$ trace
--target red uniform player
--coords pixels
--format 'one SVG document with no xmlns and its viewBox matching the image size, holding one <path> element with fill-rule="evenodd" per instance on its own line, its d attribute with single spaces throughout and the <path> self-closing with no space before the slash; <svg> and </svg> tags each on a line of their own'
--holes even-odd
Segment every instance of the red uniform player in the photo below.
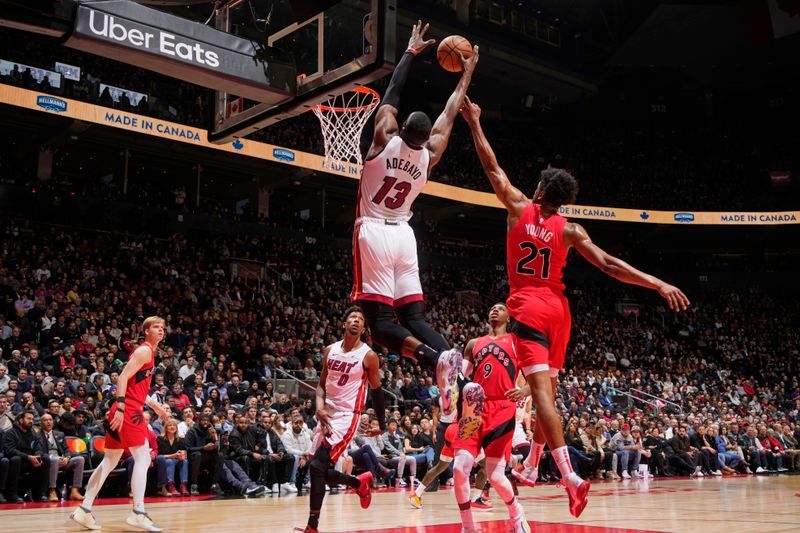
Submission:
<svg viewBox="0 0 800 533">
<path fill-rule="evenodd" d="M 561 275 L 569 248 L 573 247 L 590 262 L 605 273 L 621 281 L 657 290 L 676 312 L 690 305 L 685 295 L 677 288 L 638 270 L 594 245 L 583 227 L 569 222 L 558 213 L 561 206 L 574 202 L 578 188 L 575 178 L 563 169 L 548 168 L 542 172 L 532 200 L 509 182 L 483 132 L 480 123 L 480 108 L 466 98 L 461 114 L 470 126 L 478 156 L 496 195 L 508 212 L 507 260 L 510 289 L 508 304 L 512 320 L 511 329 L 517 337 L 519 363 L 530 386 L 536 411 L 534 440 L 523 470 L 516 473 L 517 479 L 530 485 L 535 484 L 539 459 L 545 443 L 549 445 L 569 495 L 571 515 L 578 517 L 585 507 L 589 485 L 572 470 L 560 420 L 553 403 L 557 374 L 563 367 L 571 323 L 568 303 L 562 292 Z"/>
<path fill-rule="evenodd" d="M 489 319 L 492 330 L 490 335 L 470 340 L 465 349 L 464 356 L 469 363 L 467 373 L 473 380 L 462 388 L 462 407 L 458 433 L 452 444 L 455 453 L 454 470 L 456 499 L 460 509 L 464 533 L 475 531 L 471 510 L 469 476 L 477 456 L 482 448 L 486 456 L 486 472 L 489 482 L 507 506 L 512 523 L 512 530 L 516 533 L 530 533 L 530 527 L 525 519 L 522 508 L 514 495 L 513 487 L 505 475 L 505 468 L 510 455 L 515 425 L 516 403 L 507 397 L 507 393 L 516 388 L 515 383 L 518 371 L 518 366 L 515 336 L 507 332 L 509 317 L 507 306 L 499 302 L 490 309 Z"/>
<path fill-rule="evenodd" d="M 148 395 L 154 365 L 155 349 L 164 336 L 165 322 L 159 317 L 153 316 L 145 319 L 142 327 L 146 341 L 133 351 L 120 376 L 117 396 L 109 411 L 107 419 L 106 448 L 104 459 L 90 477 L 82 505 L 71 515 L 72 519 L 85 528 L 95 530 L 101 529 L 90 509 L 107 476 L 117 465 L 126 448 L 134 458 L 131 486 L 133 494 L 133 511 L 126 520 L 126 524 L 148 531 L 162 531 L 144 511 L 144 495 L 151 458 L 148 440 L 148 427 L 142 410 L 145 404 L 152 408 L 165 421 L 171 417 L 166 409 Z"/>
</svg>

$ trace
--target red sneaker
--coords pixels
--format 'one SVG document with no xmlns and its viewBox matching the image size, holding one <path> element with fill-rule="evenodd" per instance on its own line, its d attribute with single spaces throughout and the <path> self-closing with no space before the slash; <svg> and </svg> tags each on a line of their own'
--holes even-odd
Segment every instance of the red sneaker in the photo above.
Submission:
<svg viewBox="0 0 800 533">
<path fill-rule="evenodd" d="M 371 487 L 373 479 L 373 476 L 371 472 L 365 472 L 356 477 L 360 483 L 360 484 L 356 491 L 360 498 L 361 508 L 366 509 L 370 506 L 371 500 Z"/>
<path fill-rule="evenodd" d="M 587 496 L 590 486 L 589 481 L 583 480 L 581 484 L 576 487 L 570 483 L 566 483 L 566 488 L 569 498 L 570 514 L 576 518 L 580 516 L 588 502 Z"/>
<path fill-rule="evenodd" d="M 529 468 L 526 464 L 520 469 L 512 469 L 511 474 L 517 482 L 530 487 L 535 487 L 538 476 L 538 473 L 536 469 Z"/>
</svg>

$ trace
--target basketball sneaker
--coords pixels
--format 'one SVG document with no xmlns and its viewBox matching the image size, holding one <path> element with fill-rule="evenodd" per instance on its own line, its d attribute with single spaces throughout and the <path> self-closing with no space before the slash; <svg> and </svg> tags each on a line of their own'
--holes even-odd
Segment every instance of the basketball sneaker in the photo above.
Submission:
<svg viewBox="0 0 800 533">
<path fill-rule="evenodd" d="M 483 498 L 484 497 L 480 496 L 471 503 L 472 509 L 483 512 L 489 512 L 493 510 L 493 506 L 491 501 Z"/>
<path fill-rule="evenodd" d="M 162 528 L 158 527 L 149 516 L 146 512 L 140 512 L 133 510 L 126 520 L 126 523 L 131 526 L 148 531 L 159 532 L 163 531 Z"/>
<path fill-rule="evenodd" d="M 95 530 L 100 530 L 101 526 L 95 519 L 93 515 L 90 511 L 87 511 L 81 507 L 79 507 L 69 516 L 72 520 L 86 529 Z"/>
<path fill-rule="evenodd" d="M 588 502 L 587 494 L 590 488 L 590 484 L 589 481 L 584 480 L 577 486 L 572 483 L 568 482 L 565 483 L 565 488 L 568 494 L 570 511 L 573 517 L 579 517 L 583 511 Z"/>
<path fill-rule="evenodd" d="M 481 418 L 484 408 L 485 394 L 481 385 L 473 382 L 465 385 L 461 393 L 463 401 L 462 406 L 462 413 L 458 423 L 458 437 L 462 440 L 467 440 L 478 430 L 481 424 Z"/>
<path fill-rule="evenodd" d="M 460 371 L 463 358 L 461 351 L 456 348 L 444 351 L 439 354 L 436 366 L 436 375 L 437 385 L 441 391 L 445 391 L 442 395 L 442 411 L 444 415 L 448 416 L 453 413 L 456 407 L 457 396 L 454 392 L 458 375 Z"/>
<path fill-rule="evenodd" d="M 512 520 L 512 530 L 511 528 L 512 533 L 531 533 L 531 528 L 527 520 L 523 517 L 516 519 Z"/>
<path fill-rule="evenodd" d="M 416 493 L 412 492 L 407 498 L 412 507 L 416 509 L 421 509 L 422 507 L 422 503 L 421 499 Z"/>
<path fill-rule="evenodd" d="M 511 474 L 517 482 L 530 487 L 535 487 L 538 476 L 538 469 L 531 468 L 523 463 L 523 469 L 512 469 Z"/>
<path fill-rule="evenodd" d="M 309 525 L 308 525 L 304 528 L 300 528 L 298 527 L 293 529 L 293 531 L 305 533 L 319 533 L 319 530 L 314 528 Z"/>
<path fill-rule="evenodd" d="M 360 483 L 356 491 L 360 498 L 361 508 L 366 509 L 370 506 L 371 500 L 371 487 L 373 480 L 373 476 L 371 472 L 366 472 L 356 476 Z"/>
</svg>

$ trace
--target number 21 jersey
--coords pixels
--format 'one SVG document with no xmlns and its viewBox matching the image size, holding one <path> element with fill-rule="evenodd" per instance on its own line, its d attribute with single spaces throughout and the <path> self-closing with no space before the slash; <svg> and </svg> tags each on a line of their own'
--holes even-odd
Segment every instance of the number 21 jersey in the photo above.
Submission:
<svg viewBox="0 0 800 533">
<path fill-rule="evenodd" d="M 409 220 L 413 214 L 411 208 L 415 199 L 422 191 L 427 181 L 430 154 L 427 148 L 414 149 L 408 146 L 400 136 L 396 135 L 388 143 L 382 152 L 374 158 L 364 162 L 358 195 L 357 217 L 368 217 L 392 220 Z"/>
<path fill-rule="evenodd" d="M 507 265 L 510 290 L 510 300 L 517 294 L 532 288 L 549 288 L 560 293 L 564 288 L 562 281 L 562 271 L 565 265 L 568 251 L 563 240 L 564 228 L 567 222 L 566 218 L 558 214 L 554 214 L 547 218 L 543 217 L 540 205 L 531 202 L 525 209 L 516 225 L 507 232 Z"/>
</svg>

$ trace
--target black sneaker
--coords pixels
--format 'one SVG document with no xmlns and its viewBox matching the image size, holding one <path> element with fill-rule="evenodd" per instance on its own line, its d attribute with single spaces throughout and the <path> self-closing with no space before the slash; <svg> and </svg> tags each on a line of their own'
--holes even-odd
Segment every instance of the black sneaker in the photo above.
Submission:
<svg viewBox="0 0 800 533">
<path fill-rule="evenodd" d="M 200 494 L 197 484 L 192 484 L 190 488 L 190 495 L 193 496 L 199 496 Z"/>
</svg>

